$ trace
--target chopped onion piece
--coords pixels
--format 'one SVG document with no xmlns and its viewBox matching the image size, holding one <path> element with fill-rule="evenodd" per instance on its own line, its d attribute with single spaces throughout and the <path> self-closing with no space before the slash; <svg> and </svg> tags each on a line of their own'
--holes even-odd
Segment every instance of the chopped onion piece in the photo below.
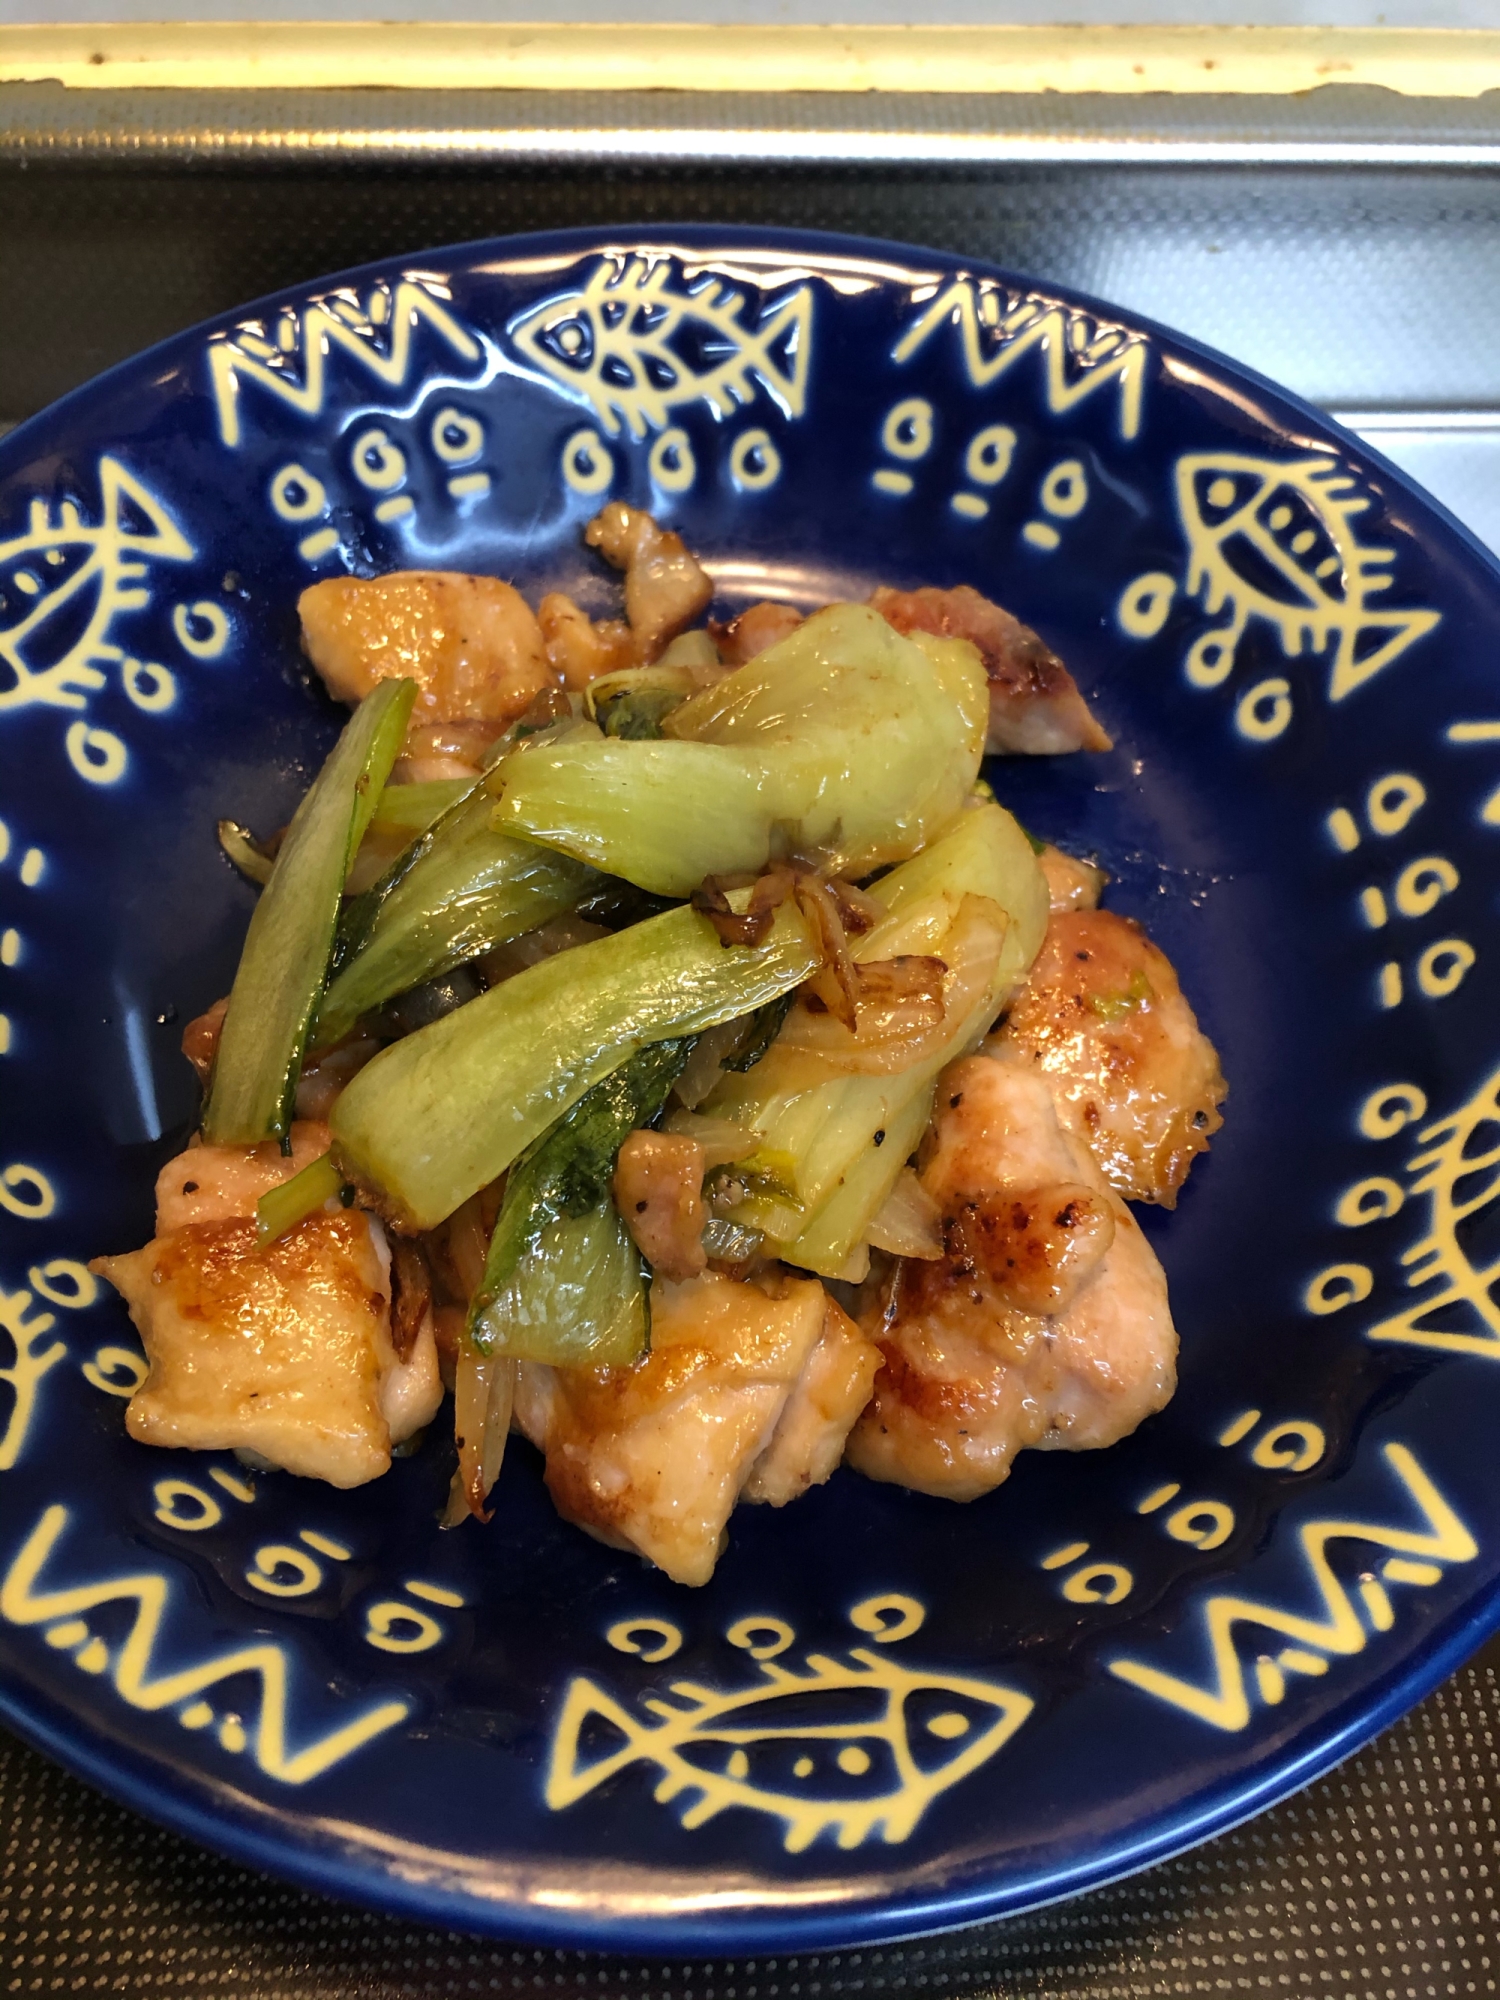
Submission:
<svg viewBox="0 0 1500 2000">
<path fill-rule="evenodd" d="M 442 1520 L 444 1527 L 454 1526 L 470 1515 L 482 1521 L 490 1519 L 484 1504 L 501 1468 L 511 1418 L 515 1380 L 515 1364 L 508 1356 L 482 1355 L 466 1339 L 460 1343 L 456 1372 L 454 1424 L 459 1458 Z"/>
<path fill-rule="evenodd" d="M 908 1166 L 903 1168 L 889 1196 L 869 1226 L 867 1237 L 869 1245 L 893 1254 L 931 1261 L 941 1258 L 944 1249 L 941 1210 L 936 1200 L 924 1187 L 914 1170 Z"/>
<path fill-rule="evenodd" d="M 665 1130 L 692 1139 L 703 1149 L 705 1172 L 750 1157 L 761 1145 L 760 1135 L 751 1129 L 728 1120 L 701 1115 L 687 1109 L 673 1111 L 665 1121 Z"/>
</svg>

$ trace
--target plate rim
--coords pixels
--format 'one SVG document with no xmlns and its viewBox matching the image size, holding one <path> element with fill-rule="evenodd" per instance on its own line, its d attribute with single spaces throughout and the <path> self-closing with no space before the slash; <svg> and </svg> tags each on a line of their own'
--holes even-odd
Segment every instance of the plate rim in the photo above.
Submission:
<svg viewBox="0 0 1500 2000">
<path fill-rule="evenodd" d="M 627 1916 L 487 1896 L 464 1887 L 461 1879 L 415 1881 L 380 1865 L 378 1850 L 335 1845 L 306 1827 L 295 1836 L 285 1807 L 262 1808 L 271 1832 L 252 1825 L 254 1807 L 236 1802 L 231 1816 L 212 1802 L 213 1780 L 200 1775 L 192 1792 L 127 1742 L 102 1732 L 76 1733 L 75 1718 L 44 1689 L 0 1675 L 0 1719 L 24 1741 L 132 1811 L 243 1866 L 385 1916 L 470 1935 L 638 1958 L 734 1957 L 893 1944 L 1041 1909 L 1123 1880 L 1232 1830 L 1328 1773 L 1417 1705 L 1500 1629 L 1499 1579 L 1410 1646 L 1401 1667 L 1341 1704 L 1335 1726 L 1314 1723 L 1232 1778 L 1211 1782 L 1203 1796 L 1153 1816 L 1141 1834 L 1112 1838 L 1105 1854 L 1046 1864 L 1006 1883 L 914 1893 L 873 1888 L 856 1906 L 778 1907 L 770 1894 L 752 1909 Z M 192 344 L 243 319 L 411 265 L 517 261 L 527 256 L 683 249 L 701 255 L 753 248 L 792 260 L 799 252 L 927 264 L 944 274 L 969 273 L 1037 291 L 1139 332 L 1254 390 L 1279 413 L 1322 434 L 1379 474 L 1454 537 L 1500 594 L 1500 558 L 1442 503 L 1364 439 L 1303 398 L 1221 351 L 1148 316 L 1050 279 L 932 246 L 839 232 L 686 221 L 574 228 L 482 237 L 383 256 L 279 289 L 193 323 L 87 379 L 0 438 L 0 478 L 35 456 L 32 439 L 128 375 L 183 358 Z"/>
</svg>

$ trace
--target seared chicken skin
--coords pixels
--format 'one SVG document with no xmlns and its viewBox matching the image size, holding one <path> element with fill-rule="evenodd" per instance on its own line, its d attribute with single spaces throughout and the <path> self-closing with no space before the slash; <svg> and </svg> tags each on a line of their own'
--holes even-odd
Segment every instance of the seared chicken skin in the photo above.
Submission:
<svg viewBox="0 0 1500 2000">
<path fill-rule="evenodd" d="M 652 1287 L 651 1352 L 629 1367 L 559 1369 L 523 1362 L 518 1370 L 515 1410 L 518 1426 L 546 1455 L 546 1482 L 560 1514 L 604 1542 L 642 1554 L 681 1584 L 707 1583 L 725 1538 L 726 1522 L 754 1467 L 773 1440 L 790 1398 L 822 1339 L 827 1297 L 817 1281 L 785 1277 L 764 1288 L 710 1272 L 677 1285 L 659 1280 Z"/>
<path fill-rule="evenodd" d="M 849 1437 L 846 1460 L 868 1476 L 955 1500 L 972 1500 L 1005 1480 L 1016 1452 L 1027 1447 L 1079 1450 L 1108 1446 L 1165 1405 L 1174 1390 L 1176 1342 L 1162 1269 L 1127 1208 L 1110 1189 L 1085 1144 L 1064 1126 L 1045 1079 L 1027 1068 L 981 1056 L 960 1060 L 940 1078 L 930 1152 L 921 1179 L 942 1208 L 946 1254 L 937 1261 L 900 1260 L 865 1326 L 883 1354 L 872 1400 Z"/>
<path fill-rule="evenodd" d="M 292 1127 L 292 1157 L 283 1159 L 274 1142 L 251 1148 L 193 1147 L 164 1167 L 157 1181 L 157 1234 L 140 1251 L 95 1260 L 90 1268 L 113 1284 L 125 1300 L 145 1347 L 150 1371 L 125 1412 L 128 1433 L 142 1443 L 202 1450 L 246 1449 L 280 1468 L 347 1488 L 387 1471 L 392 1449 L 430 1421 L 443 1397 L 429 1312 L 402 1360 L 392 1344 L 390 1259 L 381 1225 L 358 1209 L 316 1213 L 265 1249 L 256 1248 L 255 1201 L 328 1148 L 327 1127 L 301 1123 Z"/>
<path fill-rule="evenodd" d="M 604 674 L 630 668 L 637 664 L 635 640 L 626 621 L 619 619 L 593 621 L 569 596 L 559 592 L 546 594 L 539 603 L 537 616 L 550 666 L 567 689 L 581 691 Z"/>
<path fill-rule="evenodd" d="M 474 774 L 486 749 L 545 689 L 556 685 L 536 617 L 520 593 L 498 578 L 445 572 L 405 571 L 374 579 L 340 578 L 319 582 L 302 593 L 299 604 L 305 649 L 330 693 L 338 700 L 356 704 L 383 678 L 410 677 L 419 685 L 398 777 L 418 782 Z"/>
<path fill-rule="evenodd" d="M 650 515 L 620 502 L 609 502 L 585 530 L 585 540 L 604 555 L 613 567 L 624 572 L 626 618 L 634 639 L 637 664 L 647 664 L 705 611 L 714 593 L 711 580 L 675 532 L 660 528 Z"/>
<path fill-rule="evenodd" d="M 730 621 L 722 623 L 710 621 L 709 629 L 723 663 L 730 668 L 741 666 L 792 634 L 803 621 L 803 614 L 788 604 L 763 600 L 751 606 Z"/>
<path fill-rule="evenodd" d="M 990 716 L 986 748 L 1002 754 L 1047 755 L 1081 750 L 1106 751 L 1113 741 L 1094 718 L 1068 670 L 1034 631 L 966 584 L 949 589 L 923 588 L 907 592 L 878 587 L 869 601 L 897 631 L 966 639 L 978 649 L 990 688 Z"/>
<path fill-rule="evenodd" d="M 550 666 L 566 687 L 580 692 L 604 674 L 654 663 L 666 646 L 704 612 L 713 594 L 712 582 L 675 532 L 661 529 L 648 513 L 611 501 L 587 527 L 584 539 L 625 576 L 625 619 L 593 620 L 565 593 L 548 593 L 540 602 L 537 616 Z"/>
<path fill-rule="evenodd" d="M 1051 912 L 1096 908 L 1108 879 L 1104 871 L 1096 865 L 1068 854 L 1049 843 L 1037 856 L 1048 889 Z"/>
<path fill-rule="evenodd" d="M 1218 1106 L 1228 1091 L 1215 1050 L 1200 1028 L 1169 960 L 1132 921 L 1107 910 L 1077 909 L 1053 913 L 1039 956 L 1001 1031 L 986 1045 L 997 1055 L 1036 1067 L 1067 1105 L 1114 1190 L 1127 1198 L 1172 1206 L 1194 1160 L 1223 1122 Z"/>
</svg>

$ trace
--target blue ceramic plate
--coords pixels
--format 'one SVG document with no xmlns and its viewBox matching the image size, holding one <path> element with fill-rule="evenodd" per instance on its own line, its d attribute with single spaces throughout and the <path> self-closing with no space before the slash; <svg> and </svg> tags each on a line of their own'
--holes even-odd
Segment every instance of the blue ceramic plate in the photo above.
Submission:
<svg viewBox="0 0 1500 2000">
<path fill-rule="evenodd" d="M 1500 1550 L 1500 979 L 1492 910 L 1500 809 L 1500 575 L 1468 535 L 1364 448 L 1268 385 L 1159 328 L 1020 278 L 897 247 L 746 230 L 486 243 L 334 279 L 177 338 L 75 394 L 0 443 L 0 1108 L 0 1711 L 15 1728 L 127 1802 L 255 1865 L 439 1924 L 591 1946 L 730 1952 L 869 1941 L 1029 1907 L 1166 1856 L 1286 1794 L 1368 1737 L 1443 1676 L 1494 1625 Z M 508 1457 L 491 1526 L 436 1530 L 452 1449 L 438 1435 L 374 1486 L 350 1493 L 128 1442 L 122 1407 L 143 1366 L 127 1317 L 83 1262 L 147 1238 L 154 1169 L 180 1145 L 196 1110 L 180 1024 L 227 988 L 253 897 L 216 851 L 215 818 L 282 824 L 339 722 L 300 662 L 294 601 L 313 578 L 414 566 L 480 569 L 613 602 L 579 530 L 609 493 L 653 509 L 705 555 L 727 609 L 769 593 L 809 606 L 888 583 L 976 584 L 1032 622 L 1069 662 L 1118 744 L 1110 756 L 1000 763 L 993 783 L 1030 828 L 1104 861 L 1114 907 L 1143 920 L 1174 960 L 1232 1080 L 1225 1127 L 1174 1214 L 1147 1213 L 1182 1333 L 1181 1389 L 1167 1411 L 1108 1453 L 1024 1456 L 1002 1490 L 965 1508 L 840 1475 L 786 1512 L 740 1511 L 712 1585 L 693 1593 L 557 1521 L 527 1446 Z M 744 1779 L 717 1729 L 750 1746 Z"/>
</svg>

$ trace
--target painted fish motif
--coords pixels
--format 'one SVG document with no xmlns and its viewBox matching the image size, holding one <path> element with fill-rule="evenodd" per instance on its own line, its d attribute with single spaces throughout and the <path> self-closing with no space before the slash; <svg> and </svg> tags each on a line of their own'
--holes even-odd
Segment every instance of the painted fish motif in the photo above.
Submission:
<svg viewBox="0 0 1500 2000">
<path fill-rule="evenodd" d="M 781 1820 L 787 1851 L 800 1852 L 827 1830 L 850 1850 L 879 1831 L 889 1844 L 906 1840 L 933 1799 L 984 1764 L 1015 1734 L 1034 1707 L 1030 1696 L 987 1681 L 911 1670 L 866 1648 L 854 1647 L 845 1659 L 810 1653 L 801 1672 L 769 1660 L 760 1662 L 762 1679 L 736 1689 L 714 1689 L 686 1680 L 671 1685 L 672 1701 L 650 1697 L 642 1705 L 661 1720 L 645 1724 L 584 1676 L 572 1682 L 554 1736 L 544 1796 L 554 1811 L 571 1805 L 633 1764 L 653 1765 L 662 1773 L 653 1795 L 661 1804 L 691 1794 L 680 1823 L 691 1831 L 734 1805 Z M 610 1731 L 624 1741 L 584 1762 L 584 1737 L 593 1748 Z"/>
<path fill-rule="evenodd" d="M 1426 1291 L 1426 1297 L 1369 1328 L 1369 1339 L 1500 1359 L 1500 1257 L 1484 1254 L 1494 1248 L 1494 1227 L 1500 1208 L 1500 1072 L 1492 1073 L 1458 1112 L 1428 1126 L 1417 1135 L 1421 1150 L 1408 1162 L 1413 1194 L 1429 1196 L 1429 1230 L 1402 1256 L 1409 1288 Z"/>
<path fill-rule="evenodd" d="M 790 419 L 804 413 L 814 304 L 811 287 L 804 283 L 753 320 L 748 298 L 716 274 L 708 274 L 681 290 L 674 288 L 672 263 L 632 256 L 622 261 L 602 258 L 581 287 L 549 299 L 514 320 L 507 331 L 517 350 L 559 385 L 586 400 L 612 436 L 624 424 L 635 439 L 666 425 L 671 409 L 702 400 L 719 419 L 754 400 L 759 382 Z"/>
<path fill-rule="evenodd" d="M 1252 616 L 1275 624 L 1284 653 L 1295 658 L 1306 644 L 1320 652 L 1334 641 L 1329 697 L 1336 702 L 1372 677 L 1440 622 L 1435 610 L 1379 610 L 1371 601 L 1389 586 L 1394 550 L 1359 543 L 1354 518 L 1371 504 L 1333 458 L 1315 455 L 1288 462 L 1230 453 L 1187 454 L 1176 463 L 1176 491 L 1180 518 L 1189 547 L 1188 594 L 1202 593 L 1204 608 L 1211 615 L 1230 605 L 1230 623 L 1202 635 L 1190 651 L 1186 671 L 1196 686 L 1217 686 L 1232 670 L 1236 647 Z"/>
<path fill-rule="evenodd" d="M 115 459 L 100 459 L 101 518 L 97 525 L 87 524 L 73 500 L 63 500 L 54 515 L 42 498 L 32 499 L 26 532 L 0 542 L 0 661 L 8 672 L 8 684 L 0 685 L 0 713 L 36 704 L 84 710 L 88 693 L 106 685 L 105 667 L 124 662 L 123 650 L 108 640 L 116 615 L 145 607 L 151 593 L 141 586 L 151 560 L 188 561 L 195 551 L 166 511 Z"/>
</svg>

